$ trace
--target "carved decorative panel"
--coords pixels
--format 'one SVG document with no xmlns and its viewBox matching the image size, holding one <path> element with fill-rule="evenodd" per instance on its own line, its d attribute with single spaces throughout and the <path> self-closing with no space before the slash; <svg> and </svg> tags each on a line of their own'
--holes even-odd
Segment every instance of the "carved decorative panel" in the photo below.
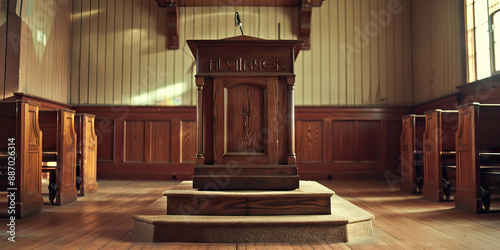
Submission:
<svg viewBox="0 0 500 250">
<path fill-rule="evenodd" d="M 264 103 L 265 89 L 261 87 L 250 84 L 239 84 L 226 89 L 225 114 L 227 130 L 226 139 L 226 153 L 253 152 L 260 152 L 264 153 L 265 145 L 265 140 L 267 135 L 264 130 L 266 113 L 264 107 Z"/>
</svg>

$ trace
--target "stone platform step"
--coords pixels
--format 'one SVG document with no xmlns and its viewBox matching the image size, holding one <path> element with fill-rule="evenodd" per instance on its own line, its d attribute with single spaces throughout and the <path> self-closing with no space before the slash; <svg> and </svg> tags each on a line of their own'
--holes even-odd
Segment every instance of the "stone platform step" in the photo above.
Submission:
<svg viewBox="0 0 500 250">
<path fill-rule="evenodd" d="M 333 191 L 314 181 L 300 181 L 300 188 L 289 191 L 270 191 L 248 190 L 210 191 L 203 191 L 192 189 L 192 181 L 185 181 L 172 189 L 168 190 L 163 193 L 167 198 L 167 214 L 172 215 L 290 215 L 325 214 L 329 215 L 331 206 L 330 201 L 331 196 L 335 194 Z"/>
<path fill-rule="evenodd" d="M 194 170 L 193 187 L 200 190 L 292 190 L 299 187 L 299 179 L 296 165 L 247 165 L 230 164 L 226 165 L 195 165 Z"/>
<path fill-rule="evenodd" d="M 213 243 L 246 242 L 316 242 L 320 241 L 335 242 L 344 242 L 353 241 L 373 235 L 372 223 L 373 215 L 341 198 L 335 195 L 330 198 L 331 210 L 331 215 L 279 215 L 257 216 L 220 216 L 198 215 L 164 215 L 168 205 L 167 196 L 157 200 L 138 215 L 133 216 L 134 224 L 132 232 L 134 241 L 165 242 L 200 242 Z"/>
</svg>

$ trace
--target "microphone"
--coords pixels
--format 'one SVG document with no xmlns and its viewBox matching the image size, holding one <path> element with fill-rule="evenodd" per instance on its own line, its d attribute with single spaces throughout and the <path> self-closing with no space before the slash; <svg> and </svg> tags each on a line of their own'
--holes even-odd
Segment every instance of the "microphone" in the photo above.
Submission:
<svg viewBox="0 0 500 250">
<path fill-rule="evenodd" d="M 244 36 L 242 28 L 242 23 L 238 12 L 235 12 L 235 26 L 239 26 L 242 36 L 243 34 Z"/>
</svg>

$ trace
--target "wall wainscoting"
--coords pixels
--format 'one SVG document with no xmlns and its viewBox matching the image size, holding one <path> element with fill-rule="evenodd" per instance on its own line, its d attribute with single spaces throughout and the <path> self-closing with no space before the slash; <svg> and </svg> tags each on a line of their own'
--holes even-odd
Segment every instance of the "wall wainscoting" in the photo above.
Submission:
<svg viewBox="0 0 500 250">
<path fill-rule="evenodd" d="M 337 107 L 296 107 L 296 146 L 299 174 L 302 179 L 347 178 L 383 178 L 388 172 L 397 173 L 399 164 L 399 140 L 401 132 L 401 116 L 411 112 L 409 108 L 338 107 Z M 96 115 L 96 133 L 98 137 L 98 178 L 109 179 L 153 179 L 157 180 L 188 179 L 192 178 L 196 149 L 196 128 L 195 107 L 135 106 L 74 106 L 78 113 L 90 113 Z"/>
</svg>

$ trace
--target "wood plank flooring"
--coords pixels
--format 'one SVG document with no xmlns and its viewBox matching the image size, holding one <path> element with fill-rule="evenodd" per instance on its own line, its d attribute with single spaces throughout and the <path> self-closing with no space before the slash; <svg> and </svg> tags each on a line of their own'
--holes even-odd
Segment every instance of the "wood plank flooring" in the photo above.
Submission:
<svg viewBox="0 0 500 250">
<path fill-rule="evenodd" d="M 335 191 L 339 195 L 375 215 L 373 222 L 374 236 L 366 239 L 347 243 L 314 242 L 302 243 L 203 243 L 199 244 L 183 243 L 150 243 L 132 242 L 131 230 L 133 223 L 131 216 L 139 211 L 161 196 L 162 191 L 172 187 L 180 182 L 152 181 L 129 181 L 99 180 L 99 189 L 97 193 L 83 197 L 79 197 L 77 202 L 64 206 L 54 206 L 44 205 L 43 213 L 24 219 L 16 220 L 16 243 L 8 242 L 7 226 L 8 220 L 0 218 L 0 249 L 180 249 L 390 249 L 500 249 L 500 211 L 486 214 L 471 214 L 455 209 L 452 202 L 437 203 L 425 200 L 420 195 L 409 195 L 393 190 L 385 181 L 318 181 Z M 500 210 L 500 203 L 495 199 L 491 209 Z"/>
</svg>

